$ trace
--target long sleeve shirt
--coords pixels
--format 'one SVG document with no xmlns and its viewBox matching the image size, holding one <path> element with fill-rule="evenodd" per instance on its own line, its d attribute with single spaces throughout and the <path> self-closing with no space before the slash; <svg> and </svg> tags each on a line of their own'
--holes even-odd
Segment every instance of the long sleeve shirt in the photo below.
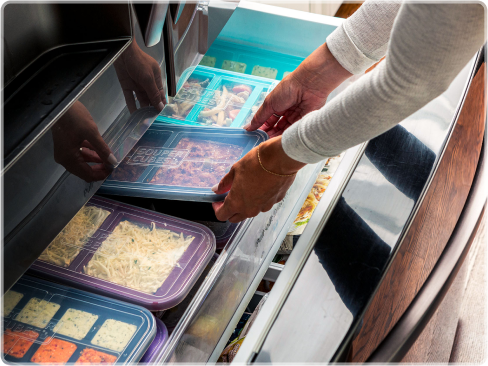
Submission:
<svg viewBox="0 0 488 366">
<path fill-rule="evenodd" d="M 444 92 L 457 75 L 484 43 L 484 10 L 482 4 L 464 3 L 431 3 L 365 2 L 356 13 L 335 30 L 326 40 L 330 52 L 345 69 L 354 74 L 362 73 L 386 54 L 386 59 L 372 71 L 363 76 L 319 110 L 310 113 L 283 132 L 282 145 L 285 153 L 295 160 L 306 163 L 315 163 L 377 136 L 388 130 Z"/>
</svg>

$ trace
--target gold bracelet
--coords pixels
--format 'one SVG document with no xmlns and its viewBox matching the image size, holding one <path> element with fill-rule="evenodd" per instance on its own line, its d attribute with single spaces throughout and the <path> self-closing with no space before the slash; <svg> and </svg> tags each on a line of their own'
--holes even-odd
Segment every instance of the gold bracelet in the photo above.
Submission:
<svg viewBox="0 0 488 366">
<path fill-rule="evenodd" d="M 297 173 L 289 174 L 285 175 L 272 172 L 266 169 L 263 165 L 261 161 L 259 150 L 260 145 L 259 147 L 258 145 L 257 150 L 257 154 L 259 163 L 263 170 L 270 174 L 281 177 L 290 177 L 295 175 Z"/>
</svg>

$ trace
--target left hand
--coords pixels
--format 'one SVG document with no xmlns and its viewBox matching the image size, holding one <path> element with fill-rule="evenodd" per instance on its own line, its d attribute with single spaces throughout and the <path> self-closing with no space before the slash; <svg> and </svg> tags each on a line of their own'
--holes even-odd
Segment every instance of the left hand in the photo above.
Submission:
<svg viewBox="0 0 488 366">
<path fill-rule="evenodd" d="M 295 178 L 295 175 L 286 177 L 274 175 L 264 170 L 260 165 L 257 154 L 257 148 L 254 148 L 239 161 L 234 164 L 228 174 L 221 180 L 219 184 L 212 188 L 217 195 L 230 191 L 223 202 L 213 202 L 213 207 L 218 220 L 236 223 L 270 210 L 274 204 L 282 200 Z M 263 166 L 270 171 L 285 175 L 294 174 L 306 164 L 294 160 L 288 157 L 281 146 L 281 136 L 266 141 L 259 146 L 259 152 Z"/>
</svg>

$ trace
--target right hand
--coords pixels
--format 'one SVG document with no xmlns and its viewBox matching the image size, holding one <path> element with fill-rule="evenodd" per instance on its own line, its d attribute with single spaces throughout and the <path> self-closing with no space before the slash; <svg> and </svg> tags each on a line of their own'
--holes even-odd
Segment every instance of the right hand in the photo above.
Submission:
<svg viewBox="0 0 488 366">
<path fill-rule="evenodd" d="M 297 69 L 283 79 L 272 92 L 268 95 L 250 123 L 244 127 L 248 132 L 260 128 L 268 133 L 269 137 L 274 137 L 280 135 L 290 126 L 301 119 L 307 114 L 322 107 L 325 103 L 329 94 L 346 79 L 353 75 L 342 67 L 328 49 L 325 43 L 302 62 Z M 278 119 L 274 114 L 282 117 Z"/>
</svg>

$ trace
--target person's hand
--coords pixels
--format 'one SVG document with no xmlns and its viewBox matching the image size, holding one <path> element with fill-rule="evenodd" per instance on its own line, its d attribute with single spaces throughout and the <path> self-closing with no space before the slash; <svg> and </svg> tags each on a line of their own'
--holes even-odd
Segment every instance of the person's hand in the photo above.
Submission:
<svg viewBox="0 0 488 366">
<path fill-rule="evenodd" d="M 316 50 L 301 63 L 297 69 L 285 77 L 267 97 L 248 125 L 244 126 L 246 130 L 251 131 L 261 128 L 271 137 L 281 135 L 287 128 L 310 112 L 320 109 L 324 105 L 329 94 L 346 79 L 353 75 L 342 67 L 324 44 Z"/>
<path fill-rule="evenodd" d="M 67 169 L 66 170 L 88 182 L 103 180 L 110 174 L 117 162 L 115 157 L 99 133 L 97 125 L 93 120 L 89 112 L 81 102 L 77 101 L 73 105 L 55 124 L 52 129 L 52 133 L 54 146 L 54 157 L 55 161 Z M 87 163 L 96 163 L 94 166 Z"/>
<path fill-rule="evenodd" d="M 137 109 L 133 92 L 135 93 L 141 107 L 145 107 L 151 105 L 160 111 L 163 109 L 166 102 L 160 67 L 156 60 L 142 51 L 134 39 L 131 44 L 114 63 L 115 69 L 122 88 L 126 103 L 131 114 Z"/>
<path fill-rule="evenodd" d="M 234 164 L 229 172 L 212 190 L 217 194 L 222 194 L 229 191 L 224 201 L 212 203 L 217 219 L 221 221 L 228 221 L 235 223 L 257 215 L 261 212 L 268 212 L 274 204 L 282 200 L 295 178 L 295 173 L 306 164 L 294 160 L 288 157 L 281 146 L 281 136 L 259 144 L 259 156 L 264 167 L 268 170 L 278 174 L 292 176 L 278 176 L 265 171 L 259 162 L 256 148 L 247 153 L 242 159 Z"/>
</svg>

